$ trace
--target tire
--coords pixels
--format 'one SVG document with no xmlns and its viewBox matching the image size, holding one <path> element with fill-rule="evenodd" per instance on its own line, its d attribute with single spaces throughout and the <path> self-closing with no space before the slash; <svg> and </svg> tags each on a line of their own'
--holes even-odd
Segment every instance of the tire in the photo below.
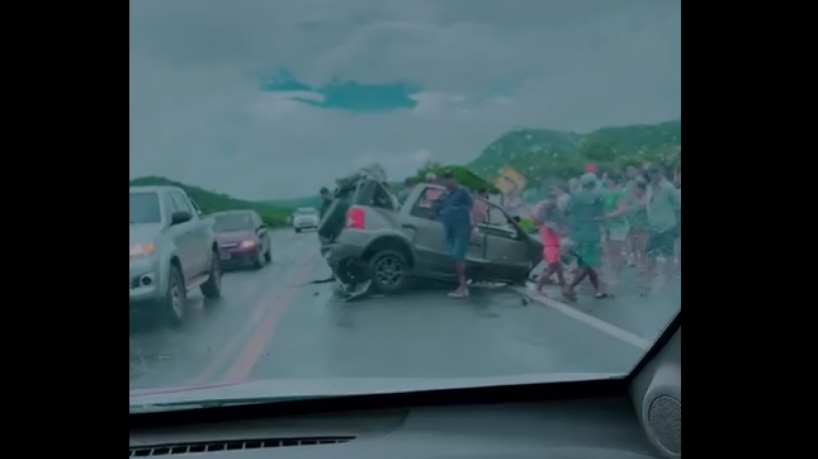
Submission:
<svg viewBox="0 0 818 459">
<path fill-rule="evenodd" d="M 270 248 L 268 247 L 264 254 L 264 259 L 266 263 L 270 263 L 272 262 L 272 258 L 270 250 Z"/>
<path fill-rule="evenodd" d="M 301 228 L 295 228 L 295 232 L 298 233 L 300 233 L 301 232 Z"/>
<path fill-rule="evenodd" d="M 401 252 L 396 250 L 387 249 L 378 252 L 371 257 L 368 263 L 368 275 L 372 282 L 372 287 L 380 293 L 388 294 L 400 292 L 408 285 L 409 277 L 409 264 L 406 258 Z"/>
<path fill-rule="evenodd" d="M 184 283 L 184 279 L 179 268 L 172 266 L 170 269 L 168 287 L 164 297 L 160 302 L 158 312 L 163 322 L 173 327 L 177 327 L 183 322 L 185 313 L 186 301 L 186 289 Z"/>
<path fill-rule="evenodd" d="M 201 285 L 200 289 L 204 297 L 208 299 L 217 299 L 221 297 L 221 284 L 222 270 L 220 264 L 220 260 L 217 252 L 213 251 L 211 258 L 211 266 L 208 280 Z"/>
<path fill-rule="evenodd" d="M 260 250 L 256 255 L 252 265 L 253 269 L 258 270 L 262 269 L 265 263 L 263 254 Z"/>
</svg>

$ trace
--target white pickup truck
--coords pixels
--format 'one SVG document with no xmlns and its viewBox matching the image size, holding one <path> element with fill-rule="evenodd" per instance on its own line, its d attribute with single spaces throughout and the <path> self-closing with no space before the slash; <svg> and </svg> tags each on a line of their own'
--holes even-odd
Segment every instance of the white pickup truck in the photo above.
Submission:
<svg viewBox="0 0 818 459">
<path fill-rule="evenodd" d="M 129 270 L 130 310 L 146 311 L 172 326 L 182 323 L 185 313 L 187 292 L 198 287 L 207 299 L 219 298 L 221 294 L 221 270 L 216 239 L 211 218 L 202 218 L 200 210 L 181 188 L 165 186 L 130 187 L 129 210 Z"/>
</svg>

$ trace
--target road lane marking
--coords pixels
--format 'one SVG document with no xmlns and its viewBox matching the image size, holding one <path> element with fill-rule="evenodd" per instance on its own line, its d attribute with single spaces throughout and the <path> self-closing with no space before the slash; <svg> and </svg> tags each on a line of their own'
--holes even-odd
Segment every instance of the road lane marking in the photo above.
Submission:
<svg viewBox="0 0 818 459">
<path fill-rule="evenodd" d="M 606 334 L 643 350 L 649 349 L 653 342 L 644 338 L 597 318 L 578 309 L 538 293 L 531 286 L 521 287 L 512 287 L 511 288 L 531 300 L 548 307 L 564 315 Z"/>
<path fill-rule="evenodd" d="M 217 376 L 221 369 L 227 366 L 232 356 L 236 356 L 245 342 L 247 336 L 251 335 L 261 319 L 265 314 L 271 298 L 280 292 L 290 287 L 293 276 L 291 276 L 283 282 L 273 284 L 270 290 L 263 288 L 259 292 L 261 297 L 256 303 L 248 316 L 248 321 L 243 324 L 238 331 L 208 362 L 198 375 L 186 382 L 186 385 L 198 385 L 212 382 Z M 304 239 L 295 244 L 294 248 L 301 249 L 304 244 Z M 247 277 L 255 282 L 264 282 L 265 278 Z M 257 274 L 273 274 L 269 269 Z M 309 264 L 308 260 L 301 266 Z"/>
<path fill-rule="evenodd" d="M 186 385 L 197 385 L 212 382 L 221 368 L 225 366 L 231 356 L 235 354 L 241 346 L 244 337 L 251 332 L 258 322 L 251 319 L 244 323 L 226 344 L 220 348 L 216 354 L 210 359 L 202 370 L 198 375 L 186 382 Z M 267 304 L 267 298 L 279 290 L 279 286 L 275 285 L 269 290 L 263 288 L 259 289 L 260 298 L 253 307 L 253 309 L 250 314 L 251 318 L 263 315 L 263 310 Z"/>
<path fill-rule="evenodd" d="M 255 331 L 221 381 L 241 381 L 246 379 L 250 374 L 263 353 L 267 345 L 273 336 L 276 328 L 281 319 L 287 311 L 299 289 L 291 286 L 291 290 L 273 302 L 260 326 Z M 311 260 L 302 265 L 300 269 L 290 279 L 289 284 L 300 284 L 316 269 Z"/>
</svg>

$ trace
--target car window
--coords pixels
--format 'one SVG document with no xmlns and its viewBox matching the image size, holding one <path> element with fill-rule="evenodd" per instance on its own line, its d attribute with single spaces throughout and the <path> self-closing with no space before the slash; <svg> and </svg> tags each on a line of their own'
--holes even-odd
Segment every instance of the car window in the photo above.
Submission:
<svg viewBox="0 0 818 459">
<path fill-rule="evenodd" d="M 347 203 L 351 203 L 354 196 L 357 190 L 357 184 L 352 186 L 337 189 L 334 194 L 334 199 Z"/>
<path fill-rule="evenodd" d="M 149 193 L 130 193 L 129 202 L 129 218 L 130 224 L 149 223 L 157 223 L 161 222 L 161 214 L 158 193 L 147 192 Z"/>
<path fill-rule="evenodd" d="M 301 208 L 296 211 L 296 215 L 303 215 L 308 216 L 317 215 L 318 213 L 317 209 L 311 208 Z"/>
<path fill-rule="evenodd" d="M 377 184 L 374 191 L 371 206 L 388 210 L 396 210 L 397 208 L 396 202 L 392 193 L 387 190 L 382 184 Z"/>
<path fill-rule="evenodd" d="M 195 214 L 188 201 L 185 196 L 178 192 L 172 192 L 170 194 L 176 206 L 177 210 L 186 211 L 192 214 L 191 215 Z"/>
<path fill-rule="evenodd" d="M 440 189 L 429 188 L 425 188 L 420 194 L 417 200 L 413 203 L 409 213 L 413 216 L 430 220 L 436 220 L 436 218 L 432 204 L 434 200 L 439 199 L 440 193 Z"/>
<path fill-rule="evenodd" d="M 179 210 L 183 210 L 172 198 L 170 193 L 165 193 L 161 196 L 165 206 L 165 210 L 168 220 L 170 220 L 171 215 L 175 212 Z"/>
<path fill-rule="evenodd" d="M 253 215 L 249 213 L 229 213 L 215 216 L 214 230 L 218 232 L 243 231 L 253 231 L 256 227 Z"/>
<path fill-rule="evenodd" d="M 510 224 L 510 218 L 500 207 L 495 204 L 488 202 L 489 209 L 488 210 L 488 216 L 486 221 L 486 225 L 493 226 L 506 226 Z"/>
<path fill-rule="evenodd" d="M 188 200 L 193 209 L 196 214 L 200 214 L 202 212 L 198 205 L 194 200 L 189 198 Z"/>
</svg>

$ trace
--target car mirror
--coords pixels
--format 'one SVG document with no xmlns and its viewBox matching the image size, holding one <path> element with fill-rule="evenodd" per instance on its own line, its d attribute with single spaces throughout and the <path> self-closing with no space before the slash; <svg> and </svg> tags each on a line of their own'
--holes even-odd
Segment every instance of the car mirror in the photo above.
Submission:
<svg viewBox="0 0 818 459">
<path fill-rule="evenodd" d="M 173 211 L 171 218 L 171 225 L 175 225 L 187 222 L 191 220 L 192 216 L 190 212 L 186 211 Z"/>
</svg>

